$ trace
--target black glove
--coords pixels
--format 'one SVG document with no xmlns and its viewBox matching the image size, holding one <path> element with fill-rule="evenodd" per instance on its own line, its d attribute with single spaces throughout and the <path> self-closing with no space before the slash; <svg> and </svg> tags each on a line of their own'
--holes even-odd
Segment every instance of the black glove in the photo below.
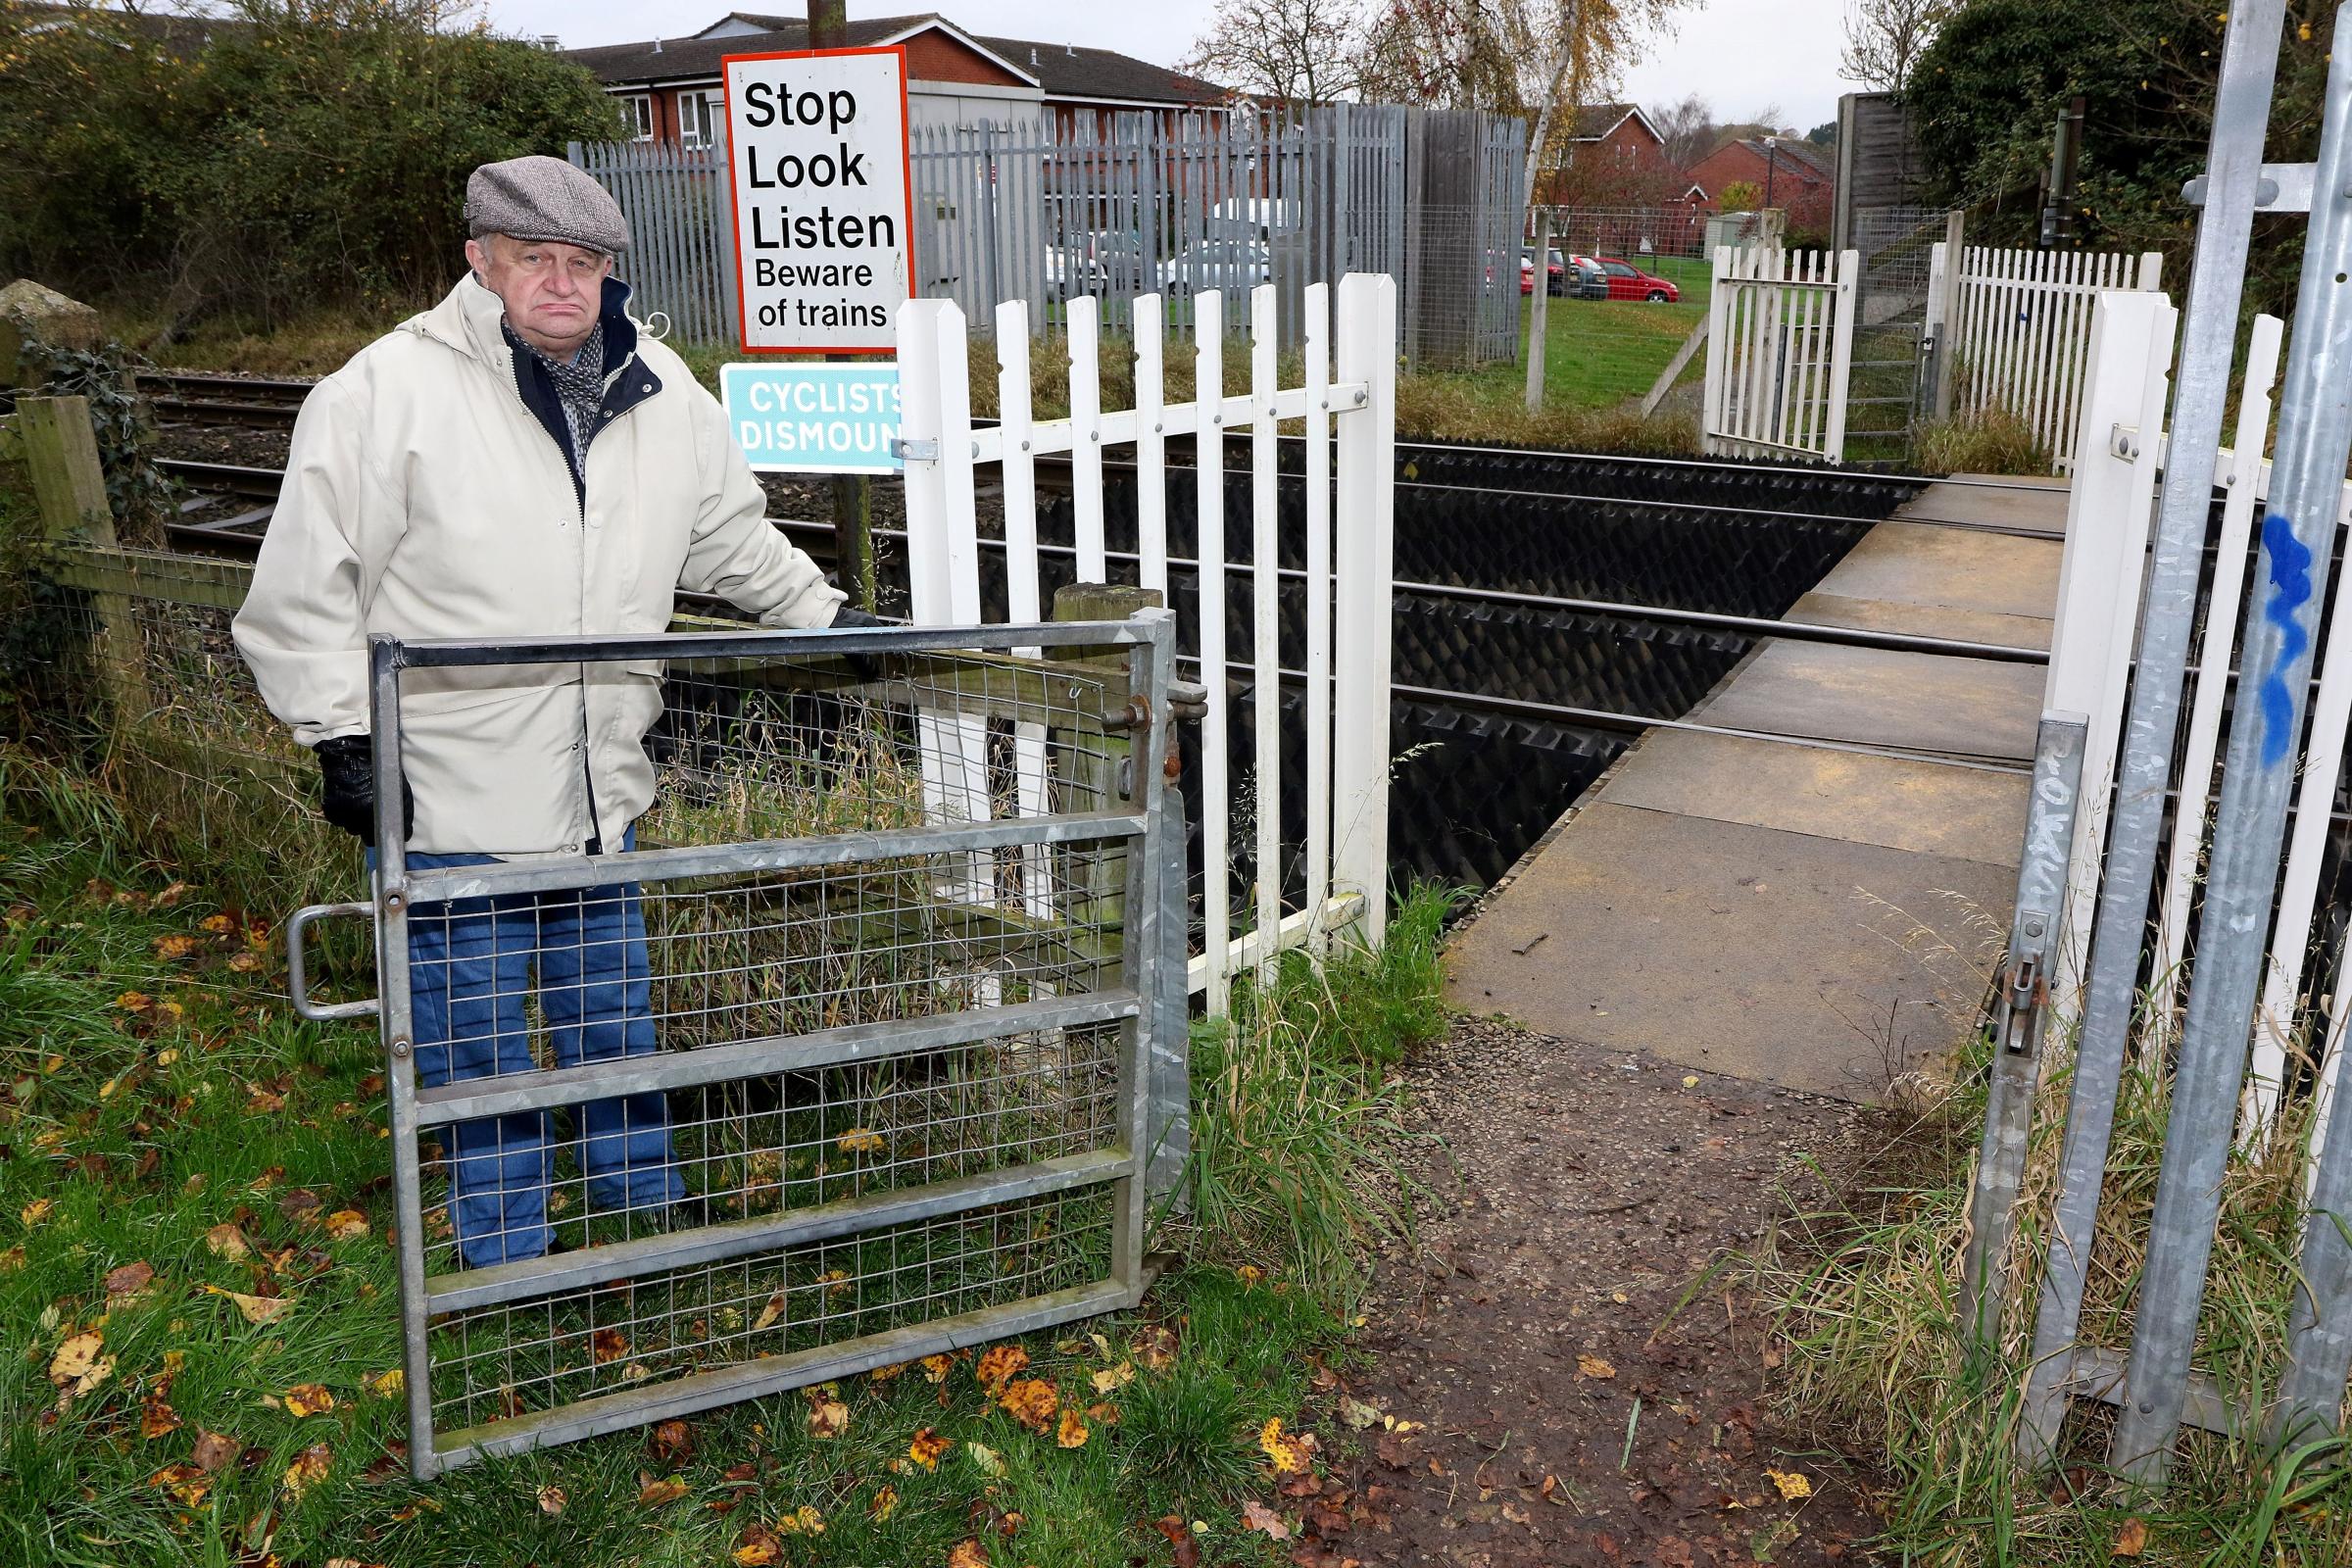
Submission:
<svg viewBox="0 0 2352 1568">
<path fill-rule="evenodd" d="M 868 628 L 884 626 L 891 623 L 845 601 L 837 609 L 829 629 Z M 862 682 L 872 682 L 880 678 L 883 673 L 879 660 L 872 655 L 852 654 L 844 656 L 846 662 Z"/>
<path fill-rule="evenodd" d="M 371 739 L 366 735 L 348 735 L 320 741 L 315 749 L 322 778 L 321 815 L 331 825 L 356 835 L 365 846 L 375 846 L 375 787 Z M 414 830 L 414 798 L 404 778 L 402 785 L 404 841 Z"/>
</svg>

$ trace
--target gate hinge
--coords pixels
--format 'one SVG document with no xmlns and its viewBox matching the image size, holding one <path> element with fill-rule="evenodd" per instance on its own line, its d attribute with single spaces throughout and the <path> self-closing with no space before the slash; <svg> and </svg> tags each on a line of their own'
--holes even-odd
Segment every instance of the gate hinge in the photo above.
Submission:
<svg viewBox="0 0 2352 1568">
<path fill-rule="evenodd" d="M 940 455 L 939 441 L 934 438 L 913 438 L 892 437 L 889 447 L 893 456 L 906 462 L 937 462 Z"/>
<path fill-rule="evenodd" d="M 2261 165 L 2255 188 L 2254 208 L 2259 211 L 2288 213 L 2307 213 L 2311 211 L 2316 184 L 2316 165 L 2312 163 L 2286 164 L 2267 164 Z M 2206 175 L 2198 175 L 2187 180 L 2182 187 L 2181 198 L 2188 206 L 2202 207 L 2209 184 Z"/>
<path fill-rule="evenodd" d="M 2110 455 L 2124 461 L 2135 461 L 2139 454 L 2138 427 L 2118 422 L 2112 425 L 2108 445 Z"/>
</svg>

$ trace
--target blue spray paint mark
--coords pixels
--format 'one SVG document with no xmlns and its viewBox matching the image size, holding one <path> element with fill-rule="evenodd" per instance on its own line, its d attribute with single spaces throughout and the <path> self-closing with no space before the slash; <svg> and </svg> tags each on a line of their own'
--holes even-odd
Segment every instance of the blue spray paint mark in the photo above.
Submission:
<svg viewBox="0 0 2352 1568">
<path fill-rule="evenodd" d="M 2312 552 L 2294 536 L 2289 518 L 2273 513 L 2264 518 L 2263 539 L 2273 589 L 2265 616 L 2280 636 L 2272 669 L 2261 687 L 2260 698 L 2264 720 L 2260 762 L 2267 769 L 2285 760 L 2294 743 L 2294 702 L 2285 673 L 2309 647 L 2309 637 L 2294 615 L 2312 597 Z"/>
</svg>

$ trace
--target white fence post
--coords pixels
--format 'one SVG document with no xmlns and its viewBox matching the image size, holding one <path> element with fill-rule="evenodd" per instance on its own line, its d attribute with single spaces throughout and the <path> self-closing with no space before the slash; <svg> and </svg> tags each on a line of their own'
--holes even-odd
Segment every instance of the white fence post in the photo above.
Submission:
<svg viewBox="0 0 2352 1568">
<path fill-rule="evenodd" d="M 1201 725 L 1203 941 L 1206 965 L 1205 1009 L 1210 1016 L 1224 1016 L 1229 1001 L 1231 955 L 1229 724 L 1230 688 L 1226 663 L 1226 607 L 1223 493 L 1222 363 L 1222 293 L 1211 288 L 1194 296 L 1196 440 L 1196 555 L 1198 563 L 1198 639 L 1200 678 L 1207 697 Z"/>
<path fill-rule="evenodd" d="M 1326 946 L 1324 904 L 1329 892 L 1332 837 L 1332 564 L 1330 299 L 1328 284 L 1314 282 L 1303 291 L 1303 323 L 1305 411 L 1303 465 L 1306 535 L 1303 556 L 1306 576 L 1305 650 L 1306 780 L 1305 879 L 1304 895 L 1310 952 L 1322 953 Z"/>
<path fill-rule="evenodd" d="M 1091 584 L 1108 581 L 1103 524 L 1102 463 L 1099 354 L 1099 304 L 1091 294 L 1070 300 L 1067 329 L 1073 514 L 1077 580 Z"/>
<path fill-rule="evenodd" d="M 1833 464 L 1842 464 L 1851 370 L 1853 330 L 1858 302 L 1859 253 L 1849 249 L 1838 254 L 1837 261 L 1834 331 L 1828 401 L 1828 423 L 1822 446 L 1824 456 Z"/>
<path fill-rule="evenodd" d="M 1335 531 L 1340 567 L 1335 608 L 1334 886 L 1361 894 L 1363 938 L 1376 948 L 1384 936 L 1387 910 L 1395 452 L 1396 283 L 1386 275 L 1350 274 L 1339 286 L 1337 333 L 1338 379 L 1364 385 L 1366 400 L 1340 419 Z"/>
<path fill-rule="evenodd" d="M 2063 1023 L 2077 1019 L 2093 913 L 2150 522 L 2177 312 L 2162 294 L 2113 293 L 2098 298 L 2089 337 L 2088 376 L 2069 507 L 2043 710 L 2082 712 L 2088 720 L 2054 1005 Z"/>
<path fill-rule="evenodd" d="M 1168 594 L 1165 461 L 1162 303 L 1158 293 L 1138 296 L 1133 305 L 1136 399 L 1135 404 L 1139 574 L 1140 585 Z M 1164 601 L 1173 609 L 1172 596 Z"/>
<path fill-rule="evenodd" d="M 1275 284 L 1257 284 L 1250 296 L 1251 343 L 1250 408 L 1252 435 L 1252 739 L 1256 879 L 1255 925 L 1258 942 L 1256 976 L 1261 987 L 1271 984 L 1279 959 L 1283 877 L 1281 851 L 1281 773 L 1280 549 L 1276 411 L 1278 327 Z"/>
<path fill-rule="evenodd" d="M 1724 427 L 1724 396 L 1730 356 L 1728 334 L 1731 311 L 1731 290 L 1724 285 L 1732 274 L 1733 249 L 1728 246 L 1717 246 L 1712 253 L 1707 347 L 1704 368 L 1701 431 L 1703 455 L 1723 455 L 1725 449 L 1715 433 Z"/>
</svg>

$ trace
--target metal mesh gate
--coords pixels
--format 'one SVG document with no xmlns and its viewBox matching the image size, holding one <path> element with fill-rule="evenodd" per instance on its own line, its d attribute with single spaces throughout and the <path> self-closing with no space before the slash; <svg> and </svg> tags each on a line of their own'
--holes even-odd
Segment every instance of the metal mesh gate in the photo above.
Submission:
<svg viewBox="0 0 2352 1568">
<path fill-rule="evenodd" d="M 375 898 L 414 1467 L 420 1478 L 474 1457 L 572 1440 L 1132 1304 L 1141 1295 L 1149 1086 L 1153 1036 L 1162 901 L 1182 897 L 1164 863 L 1171 620 L 1153 612 L 1127 622 L 405 645 L 380 638 L 371 647 L 381 813 Z M 455 710 L 546 700 L 570 684 L 616 686 L 622 712 L 649 719 L 655 801 L 616 851 L 460 863 L 400 849 L 398 757 Z"/>
</svg>

